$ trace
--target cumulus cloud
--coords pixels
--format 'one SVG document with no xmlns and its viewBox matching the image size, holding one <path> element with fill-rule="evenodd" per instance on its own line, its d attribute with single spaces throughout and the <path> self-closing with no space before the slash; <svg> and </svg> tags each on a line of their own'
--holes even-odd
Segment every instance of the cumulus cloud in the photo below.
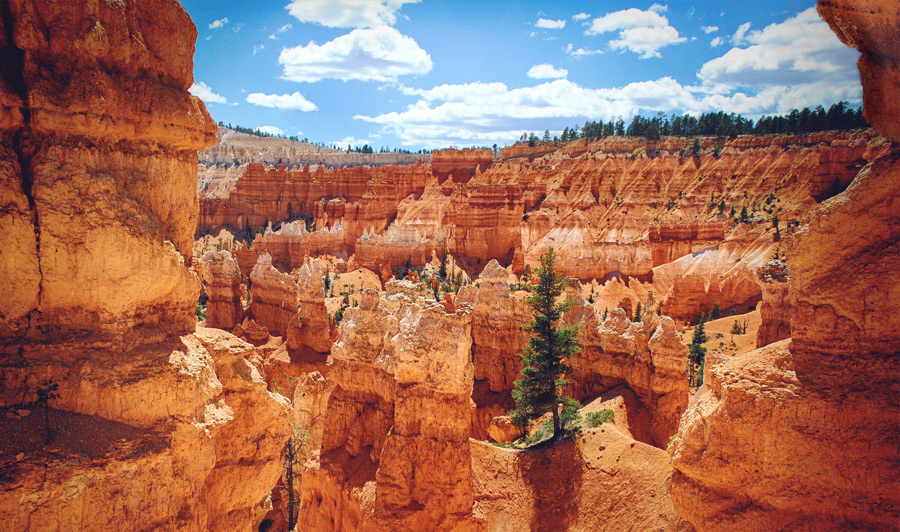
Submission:
<svg viewBox="0 0 900 532">
<path fill-rule="evenodd" d="M 732 37 L 732 44 L 737 45 L 746 44 L 745 38 L 747 33 L 751 26 L 751 22 L 746 22 L 748 23 L 741 24 Z"/>
<path fill-rule="evenodd" d="M 537 28 L 550 29 L 560 29 L 564 28 L 566 24 L 566 20 L 562 19 L 556 20 L 553 19 L 539 18 L 535 25 Z"/>
<path fill-rule="evenodd" d="M 719 30 L 719 26 L 701 26 L 701 29 L 707 34 L 713 33 Z"/>
<path fill-rule="evenodd" d="M 311 42 L 307 45 L 283 49 L 278 60 L 284 67 L 283 79 L 301 82 L 314 82 L 326 79 L 392 81 L 403 75 L 425 74 L 433 68 L 431 58 L 412 38 L 401 34 L 396 29 L 386 26 L 382 26 L 370 29 L 358 29 L 320 45 Z"/>
<path fill-rule="evenodd" d="M 266 126 L 262 126 L 258 128 L 259 132 L 275 135 L 284 135 L 284 131 L 280 128 L 275 126 L 267 125 Z"/>
<path fill-rule="evenodd" d="M 590 18 L 590 14 L 583 12 L 582 12 L 572 16 L 572 19 L 576 21 L 582 21 L 587 19 Z"/>
<path fill-rule="evenodd" d="M 280 95 L 274 94 L 252 93 L 247 96 L 246 101 L 257 106 L 287 110 L 313 111 L 317 109 L 317 106 L 307 100 L 298 92 L 290 94 L 284 94 Z"/>
<path fill-rule="evenodd" d="M 333 142 L 339 149 L 344 149 L 343 146 L 348 145 L 354 147 L 361 147 L 367 144 L 371 146 L 372 142 L 367 139 L 359 139 L 349 136 Z"/>
<path fill-rule="evenodd" d="M 211 23 L 209 24 L 208 28 L 211 29 L 218 29 L 222 28 L 226 25 L 227 25 L 229 21 L 227 17 L 223 17 L 222 19 L 215 20 Z"/>
<path fill-rule="evenodd" d="M 761 30 L 748 32 L 749 25 L 742 25 L 734 35 L 749 44 L 745 47 L 733 47 L 723 55 L 707 62 L 701 67 L 698 76 L 705 86 L 717 93 L 740 87 L 764 87 L 778 85 L 785 86 L 814 83 L 825 83 L 858 82 L 858 74 L 853 66 L 859 53 L 844 46 L 833 34 L 826 23 L 819 18 L 814 7 L 810 8 L 781 23 L 773 23 Z"/>
<path fill-rule="evenodd" d="M 603 53 L 603 51 L 594 49 L 580 48 L 575 49 L 573 45 L 570 42 L 563 51 L 572 58 L 580 59 L 587 56 L 601 54 Z"/>
<path fill-rule="evenodd" d="M 530 87 L 512 88 L 497 82 L 442 85 L 426 90 L 403 88 L 404 94 L 418 96 L 419 100 L 404 111 L 371 116 L 358 115 L 354 118 L 382 125 L 386 130 L 399 136 L 405 144 L 438 147 L 453 144 L 469 144 L 501 142 L 519 136 L 523 130 L 532 131 L 547 129 L 556 130 L 587 119 L 609 119 L 615 116 L 629 117 L 640 109 L 668 109 L 679 108 L 694 109 L 698 102 L 689 90 L 668 77 L 657 80 L 630 84 L 619 88 L 590 89 L 564 79 L 560 79 Z"/>
<path fill-rule="evenodd" d="M 417 3 L 422 0 L 293 0 L 286 7 L 290 14 L 302 22 L 314 23 L 329 27 L 370 28 L 382 25 L 392 25 L 396 23 L 397 13 L 404 3 Z"/>
<path fill-rule="evenodd" d="M 189 92 L 202 100 L 207 104 L 212 103 L 227 104 L 227 98 L 216 93 L 207 85 L 203 81 L 194 83 L 189 89 Z"/>
<path fill-rule="evenodd" d="M 704 64 L 693 83 L 682 83 L 670 77 L 632 83 L 620 87 L 588 88 L 566 79 L 538 82 L 534 86 L 512 87 L 498 81 L 440 85 L 427 89 L 399 86 L 402 94 L 414 97 L 414 102 L 402 110 L 370 116 L 358 115 L 353 118 L 381 126 L 381 132 L 397 135 L 405 145 L 435 148 L 454 144 L 461 145 L 503 143 L 520 136 L 522 131 L 556 131 L 587 120 L 609 120 L 619 116 L 628 121 L 635 113 L 672 112 L 698 114 L 702 112 L 723 110 L 754 118 L 764 114 L 785 114 L 793 108 L 829 104 L 843 100 L 861 102 L 861 88 L 854 68 L 857 52 L 844 47 L 811 9 L 757 31 L 745 31 L 746 47 L 733 47 L 722 55 Z M 565 49 L 570 56 L 577 52 L 572 45 Z"/>
<path fill-rule="evenodd" d="M 527 73 L 527 76 L 534 79 L 557 79 L 564 78 L 568 75 L 568 70 L 564 68 L 557 69 L 553 65 L 545 63 L 532 66 Z"/>
<path fill-rule="evenodd" d="M 711 40 L 710 45 L 712 47 L 717 47 L 723 44 L 724 44 L 725 40 L 722 37 L 718 36 Z"/>
<path fill-rule="evenodd" d="M 657 4 L 653 4 L 650 9 L 645 11 L 634 8 L 608 13 L 601 17 L 595 18 L 586 32 L 589 36 L 618 31 L 619 35 L 617 39 L 610 41 L 610 48 L 618 50 L 628 50 L 639 54 L 642 59 L 660 57 L 659 49 L 663 47 L 684 42 L 688 39 L 679 36 L 678 31 L 670 25 L 667 18 L 659 13 L 665 12 L 668 7 Z"/>
</svg>

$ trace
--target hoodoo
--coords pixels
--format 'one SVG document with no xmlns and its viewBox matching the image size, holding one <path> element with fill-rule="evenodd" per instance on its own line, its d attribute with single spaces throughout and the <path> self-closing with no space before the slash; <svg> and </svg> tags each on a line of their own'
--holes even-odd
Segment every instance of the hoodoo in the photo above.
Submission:
<svg viewBox="0 0 900 532">
<path fill-rule="evenodd" d="M 760 16 L 757 2 L 732 21 L 732 7 L 654 5 L 593 14 L 540 5 L 537 22 L 490 2 L 478 6 L 498 37 L 515 43 L 506 16 L 534 49 L 562 37 L 574 43 L 554 51 L 568 65 L 536 64 L 507 84 L 499 81 L 523 58 L 493 47 L 488 71 L 468 62 L 466 76 L 496 75 L 498 79 L 425 87 L 468 52 L 484 28 L 461 39 L 434 39 L 431 28 L 469 25 L 445 13 L 434 27 L 435 4 L 379 0 L 284 1 L 278 17 L 246 17 L 244 5 L 168 0 L 0 0 L 0 421 L 0 520 L 8 530 L 319 531 L 574 531 L 895 530 L 900 522 L 900 247 L 900 41 L 900 4 L 886 0 L 825 0 L 796 14 Z M 625 60 L 666 69 L 677 48 L 705 58 L 689 81 L 667 70 L 651 82 L 620 77 Z M 303 88 L 284 95 L 264 86 L 268 75 Z M 227 52 L 240 76 L 214 76 Z M 859 51 L 860 83 L 845 74 L 856 58 L 841 42 Z M 297 128 L 320 137 L 348 127 L 332 143 L 309 141 Z M 509 131 L 543 122 L 544 136 Z M 418 149 L 373 147 L 374 138 Z"/>
</svg>

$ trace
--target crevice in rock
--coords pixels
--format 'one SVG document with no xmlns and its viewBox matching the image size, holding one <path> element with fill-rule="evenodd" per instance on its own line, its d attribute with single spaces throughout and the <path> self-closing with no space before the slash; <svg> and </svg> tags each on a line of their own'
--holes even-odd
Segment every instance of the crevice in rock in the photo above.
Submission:
<svg viewBox="0 0 900 532">
<path fill-rule="evenodd" d="M 32 214 L 32 223 L 35 239 L 38 273 L 43 278 L 40 261 L 40 248 L 41 238 L 38 214 L 32 189 L 33 185 L 33 176 L 31 172 L 31 155 L 26 153 L 27 133 L 30 122 L 30 112 L 27 102 L 27 87 L 24 77 L 24 52 L 15 45 L 13 28 L 14 23 L 9 2 L 0 2 L 0 14 L 3 24 L 7 46 L 0 48 L 0 75 L 7 86 L 15 92 L 22 102 L 20 109 L 23 119 L 23 127 L 11 135 L 12 148 L 16 155 L 19 165 L 22 190 L 28 201 Z M 38 300 L 43 285 L 38 284 Z"/>
</svg>

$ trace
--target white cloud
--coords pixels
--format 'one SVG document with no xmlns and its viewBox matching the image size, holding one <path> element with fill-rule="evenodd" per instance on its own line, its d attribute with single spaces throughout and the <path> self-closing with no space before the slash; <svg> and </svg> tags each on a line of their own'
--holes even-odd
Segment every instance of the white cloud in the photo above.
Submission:
<svg viewBox="0 0 900 532">
<path fill-rule="evenodd" d="M 254 55 L 258 54 L 257 53 L 265 48 L 265 46 L 261 44 L 257 44 L 259 45 L 254 45 L 252 53 Z"/>
<path fill-rule="evenodd" d="M 732 44 L 738 46 L 744 44 L 746 44 L 745 39 L 747 33 L 751 26 L 751 22 L 746 22 L 748 23 L 741 24 L 732 37 Z"/>
<path fill-rule="evenodd" d="M 629 117 L 640 109 L 693 109 L 700 105 L 692 93 L 669 77 L 657 80 L 631 84 L 618 88 L 589 89 L 564 79 L 547 82 L 534 86 L 511 89 L 502 83 L 474 83 L 455 85 L 441 85 L 428 90 L 401 88 L 404 94 L 418 96 L 419 100 L 404 111 L 388 113 L 376 116 L 356 116 L 355 118 L 382 125 L 385 130 L 399 136 L 405 144 L 438 147 L 453 144 L 490 144 L 518 137 L 522 131 L 556 130 L 590 118 L 607 120 L 615 116 Z"/>
<path fill-rule="evenodd" d="M 291 29 L 292 29 L 292 24 L 288 23 L 275 30 L 272 34 L 268 36 L 269 39 L 276 40 L 278 39 L 277 35 L 285 32 Z"/>
<path fill-rule="evenodd" d="M 258 128 L 259 131 L 265 133 L 275 135 L 284 135 L 284 131 L 282 129 L 275 126 L 265 125 L 267 126 L 262 126 Z"/>
<path fill-rule="evenodd" d="M 246 99 L 247 102 L 258 106 L 288 110 L 313 111 L 317 109 L 317 106 L 307 100 L 298 92 L 280 95 L 275 94 L 253 93 L 249 94 Z"/>
<path fill-rule="evenodd" d="M 620 38 L 610 41 L 610 48 L 628 50 L 639 54 L 642 59 L 660 57 L 659 49 L 663 47 L 684 42 L 688 39 L 679 36 L 678 31 L 670 25 L 667 18 L 661 15 L 668 7 L 655 4 L 648 10 L 644 11 L 634 8 L 608 13 L 601 17 L 594 19 L 586 34 L 593 35 L 617 31 Z"/>
<path fill-rule="evenodd" d="M 535 26 L 536 27 L 546 29 L 561 29 L 565 27 L 566 23 L 565 19 L 554 20 L 554 19 L 539 18 Z"/>
<path fill-rule="evenodd" d="M 721 56 L 708 61 L 701 67 L 698 76 L 708 90 L 719 93 L 742 87 L 792 86 L 820 82 L 836 83 L 845 82 L 858 82 L 858 74 L 853 66 L 859 53 L 842 45 L 825 22 L 818 17 L 815 8 L 810 8 L 781 23 L 773 23 L 761 30 L 750 32 L 740 29 L 734 34 L 749 44 L 746 48 L 734 47 Z"/>
<path fill-rule="evenodd" d="M 371 28 L 382 25 L 392 25 L 396 23 L 397 13 L 404 3 L 417 3 L 422 0 L 292 0 L 286 8 L 290 14 L 302 22 L 315 23 L 329 27 Z"/>
<path fill-rule="evenodd" d="M 581 21 L 590 18 L 590 14 L 583 12 L 577 14 L 572 16 L 572 19 L 576 21 Z"/>
<path fill-rule="evenodd" d="M 391 81 L 402 75 L 423 74 L 431 71 L 432 63 L 429 54 L 419 47 L 415 40 L 399 33 L 395 28 L 382 26 L 370 29 L 358 29 L 320 45 L 311 42 L 307 45 L 283 49 L 278 60 L 284 67 L 283 79 L 301 82 L 315 82 L 324 79 Z"/>
<path fill-rule="evenodd" d="M 564 68 L 557 69 L 553 65 L 545 63 L 532 66 L 527 73 L 527 76 L 534 79 L 556 79 L 567 78 L 568 70 Z"/>
<path fill-rule="evenodd" d="M 371 146 L 372 142 L 367 139 L 357 139 L 351 136 L 349 136 L 333 142 L 339 149 L 345 149 L 344 146 L 349 145 L 353 147 L 361 147 L 366 144 Z"/>
<path fill-rule="evenodd" d="M 628 28 L 647 27 L 663 27 L 668 26 L 668 20 L 663 16 L 653 11 L 645 11 L 635 8 L 628 9 L 609 13 L 593 20 L 591 25 L 585 34 L 597 34 L 615 31 Z"/>
<path fill-rule="evenodd" d="M 652 27 L 630 28 L 620 31 L 620 39 L 610 41 L 610 48 L 615 49 L 626 49 L 639 54 L 641 59 L 656 57 L 662 57 L 658 50 L 662 47 L 686 41 L 686 38 L 680 37 L 677 30 L 671 26 L 664 27 Z"/>
<path fill-rule="evenodd" d="M 716 32 L 720 29 L 718 28 L 720 27 L 712 25 L 714 26 L 701 26 L 701 28 L 704 32 L 704 33 L 708 34 Z"/>
<path fill-rule="evenodd" d="M 203 82 L 196 82 L 189 88 L 189 92 L 202 100 L 207 104 L 212 103 L 226 104 L 228 103 L 226 98 L 213 92 L 211 88 Z"/>
<path fill-rule="evenodd" d="M 854 104 L 861 101 L 861 88 L 854 66 L 858 53 L 843 46 L 811 9 L 759 31 L 747 31 L 744 37 L 749 44 L 744 48 L 736 47 L 703 65 L 694 85 L 685 85 L 669 77 L 633 83 L 620 87 L 588 88 L 563 78 L 516 88 L 497 82 L 482 82 L 436 86 L 429 89 L 399 88 L 404 95 L 415 97 L 415 101 L 403 110 L 371 116 L 358 115 L 353 118 L 379 125 L 382 133 L 398 135 L 404 145 L 436 148 L 449 145 L 488 145 L 507 142 L 520 136 L 522 131 L 557 131 L 585 120 L 609 120 L 620 115 L 627 122 L 635 113 L 672 112 L 697 114 L 710 111 L 737 112 L 754 119 L 763 114 L 785 114 L 793 108 L 830 104 L 844 99 Z M 568 45 L 565 52 L 571 56 L 578 52 Z"/>
<path fill-rule="evenodd" d="M 564 50 L 565 53 L 571 57 L 578 59 L 588 56 L 593 55 L 602 54 L 604 51 L 600 50 L 581 48 L 577 48 L 576 50 L 570 42 Z"/>
<path fill-rule="evenodd" d="M 718 36 L 711 40 L 710 45 L 712 47 L 717 47 L 723 44 L 725 41 L 722 37 Z"/>
<path fill-rule="evenodd" d="M 209 24 L 208 28 L 211 29 L 219 29 L 223 27 L 228 24 L 229 21 L 227 17 L 224 17 L 224 18 L 216 20 Z"/>
</svg>

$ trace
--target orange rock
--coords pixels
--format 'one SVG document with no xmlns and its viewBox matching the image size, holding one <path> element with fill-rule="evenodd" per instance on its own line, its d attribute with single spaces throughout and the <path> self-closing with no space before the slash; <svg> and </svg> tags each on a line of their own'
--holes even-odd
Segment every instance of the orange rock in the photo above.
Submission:
<svg viewBox="0 0 900 532">
<path fill-rule="evenodd" d="M 200 258 L 204 288 L 208 298 L 206 316 L 206 327 L 230 330 L 241 321 L 243 316 L 241 280 L 241 273 L 236 261 L 228 251 L 209 251 Z"/>
<path fill-rule="evenodd" d="M 250 274 L 252 300 L 249 309 L 250 313 L 257 323 L 267 328 L 271 335 L 286 337 L 290 321 L 299 311 L 297 296 L 297 280 L 289 274 L 278 271 L 272 264 L 271 256 L 267 254 L 262 254 Z"/>
</svg>

